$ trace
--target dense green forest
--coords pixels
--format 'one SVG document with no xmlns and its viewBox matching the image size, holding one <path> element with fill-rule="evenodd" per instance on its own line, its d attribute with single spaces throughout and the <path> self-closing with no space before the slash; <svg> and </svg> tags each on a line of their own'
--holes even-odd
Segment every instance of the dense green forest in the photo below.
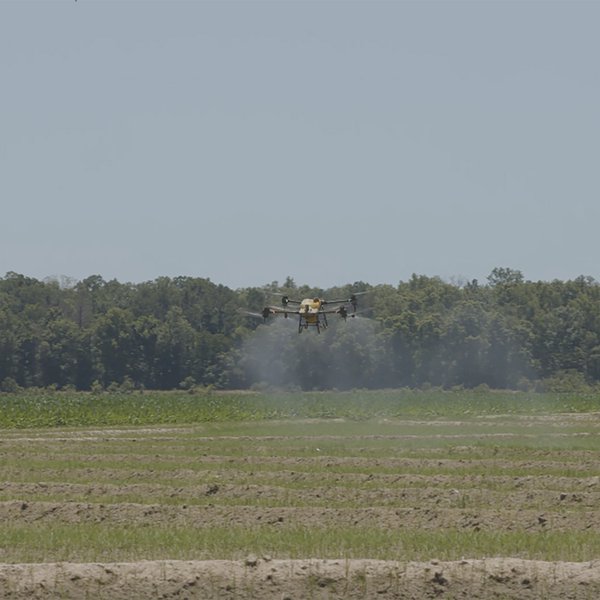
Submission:
<svg viewBox="0 0 600 600">
<path fill-rule="evenodd" d="M 588 276 L 569 281 L 527 281 L 517 269 L 495 268 L 485 282 L 447 283 L 436 277 L 417 275 L 396 285 L 371 285 L 361 282 L 326 290 L 296 285 L 290 277 L 284 283 L 234 290 L 202 278 L 164 277 L 138 284 L 107 281 L 96 275 L 77 282 L 42 281 L 12 272 L 0 279 L 0 390 L 11 391 L 20 387 L 55 387 L 59 389 L 167 389 L 212 386 L 219 389 L 264 388 L 299 389 L 327 389 L 479 386 L 500 389 L 555 389 L 594 385 L 600 381 L 600 285 Z M 241 308 L 256 311 L 279 301 L 270 294 L 276 291 L 295 297 L 343 297 L 364 290 L 370 292 L 361 298 L 361 317 L 344 321 L 335 317 L 320 336 L 312 329 L 298 336 L 295 320 L 279 318 L 268 324 L 241 313 Z"/>
</svg>

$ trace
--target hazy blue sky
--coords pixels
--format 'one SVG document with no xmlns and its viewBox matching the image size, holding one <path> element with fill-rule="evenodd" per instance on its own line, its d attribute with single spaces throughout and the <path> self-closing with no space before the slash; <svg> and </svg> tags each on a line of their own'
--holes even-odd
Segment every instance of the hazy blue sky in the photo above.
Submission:
<svg viewBox="0 0 600 600">
<path fill-rule="evenodd" d="M 297 282 L 324 287 L 359 281 L 395 284 L 414 273 L 484 280 L 496 265 L 522 269 L 527 279 L 567 279 L 583 274 L 600 279 L 600 2 L 376 2 L 26 1 L 0 0 L 0 276 L 10 270 L 39 278 L 61 274 L 80 279 L 92 274 L 136 283 L 164 275 L 201 276 L 234 288 L 264 284 L 291 275 Z"/>
</svg>

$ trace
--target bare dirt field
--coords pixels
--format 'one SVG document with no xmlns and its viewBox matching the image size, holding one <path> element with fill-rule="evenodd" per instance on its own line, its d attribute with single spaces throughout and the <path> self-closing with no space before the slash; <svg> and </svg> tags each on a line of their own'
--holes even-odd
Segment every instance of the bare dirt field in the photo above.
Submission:
<svg viewBox="0 0 600 600">
<path fill-rule="evenodd" d="M 479 599 L 504 598 L 597 599 L 600 591 L 600 562 L 580 563 L 530 561 L 515 559 L 466 560 L 451 562 L 402 562 L 369 560 L 277 560 L 269 558 L 257 559 L 252 557 L 242 561 L 140 561 L 133 563 L 82 564 L 78 563 L 0 565 L 0 586 L 3 598 L 25 599 L 62 598 L 102 598 L 118 600 L 129 600 L 133 598 L 192 598 L 215 599 L 253 598 L 262 599 L 353 598 L 425 599 L 430 598 L 457 598 Z"/>
<path fill-rule="evenodd" d="M 599 414 L 475 419 L 467 421 L 297 422 L 156 428 L 2 431 L 0 438 L 0 598 L 290 598 L 493 598 L 600 599 L 600 418 Z"/>
</svg>

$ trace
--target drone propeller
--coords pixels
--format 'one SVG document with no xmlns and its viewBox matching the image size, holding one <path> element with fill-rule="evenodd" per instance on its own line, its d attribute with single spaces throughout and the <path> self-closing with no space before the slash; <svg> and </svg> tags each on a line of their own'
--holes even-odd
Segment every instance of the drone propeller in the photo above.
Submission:
<svg viewBox="0 0 600 600">
<path fill-rule="evenodd" d="M 367 291 L 362 291 L 364 292 L 357 292 L 352 294 L 350 298 L 350 304 L 352 305 L 354 313 L 356 313 L 357 306 L 358 302 L 357 297 L 360 296 L 364 295 L 368 293 Z"/>
<path fill-rule="evenodd" d="M 351 299 L 356 299 L 357 296 L 360 296 L 365 295 L 369 293 L 369 291 L 363 291 L 359 292 L 355 292 L 351 294 Z"/>
<path fill-rule="evenodd" d="M 341 306 L 336 312 L 342 319 L 347 320 L 347 318 L 357 318 L 361 319 L 366 317 L 359 316 L 362 314 L 369 311 L 371 309 L 366 309 L 358 311 L 349 312 L 347 306 Z"/>
<path fill-rule="evenodd" d="M 364 291 L 362 292 L 358 292 L 352 293 L 349 298 L 338 299 L 328 300 L 323 301 L 323 304 L 350 304 L 355 312 L 358 304 L 358 296 L 360 296 L 368 293 L 368 291 Z"/>
<path fill-rule="evenodd" d="M 284 308 L 288 306 L 288 304 L 297 304 L 297 305 L 301 304 L 300 301 L 296 300 L 290 299 L 288 295 L 278 292 L 270 292 L 272 295 L 277 296 L 281 298 L 281 304 Z"/>
<path fill-rule="evenodd" d="M 265 307 L 261 313 L 254 312 L 242 309 L 238 309 L 238 312 L 245 315 L 257 318 L 261 318 L 266 321 L 269 316 L 275 312 L 269 307 Z"/>
</svg>

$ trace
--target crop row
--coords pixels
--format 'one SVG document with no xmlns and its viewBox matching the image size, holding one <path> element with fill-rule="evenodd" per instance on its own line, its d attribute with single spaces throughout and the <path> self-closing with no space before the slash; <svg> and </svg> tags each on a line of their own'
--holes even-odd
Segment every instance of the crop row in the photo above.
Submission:
<svg viewBox="0 0 600 600">
<path fill-rule="evenodd" d="M 184 424 L 208 422 L 249 421 L 298 418 L 365 420 L 371 418 L 395 418 L 468 417 L 478 415 L 567 413 L 600 411 L 600 394 L 575 394 L 508 392 L 444 391 L 403 390 L 261 394 L 237 393 L 201 393 L 191 394 L 183 392 L 106 393 L 60 392 L 33 391 L 0 394 L 0 428 L 14 428 L 120 426 L 160 424 Z"/>
</svg>

